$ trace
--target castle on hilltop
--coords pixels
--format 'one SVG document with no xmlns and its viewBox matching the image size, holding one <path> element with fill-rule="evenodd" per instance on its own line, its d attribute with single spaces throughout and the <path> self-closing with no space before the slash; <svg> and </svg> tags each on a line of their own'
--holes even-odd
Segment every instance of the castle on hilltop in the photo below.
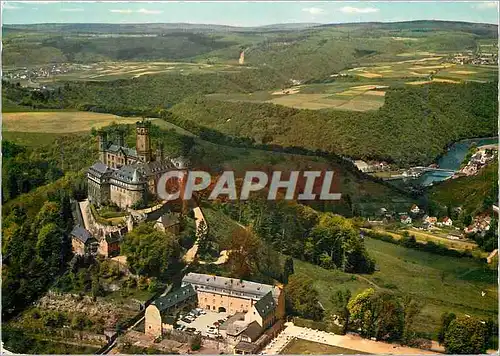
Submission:
<svg viewBox="0 0 500 356">
<path fill-rule="evenodd" d="M 156 189 L 158 180 L 162 174 L 171 170 L 184 169 L 187 165 L 187 161 L 183 157 L 173 158 L 164 157 L 163 148 L 160 144 L 154 153 L 151 147 L 150 130 L 150 123 L 142 121 L 136 123 L 136 149 L 125 146 L 123 133 L 119 133 L 114 142 L 108 140 L 107 134 L 103 131 L 98 132 L 99 161 L 93 164 L 87 171 L 88 189 L 88 200 L 96 206 L 113 203 L 121 208 L 126 209 L 141 201 L 146 201 L 148 197 L 157 195 Z"/>
</svg>

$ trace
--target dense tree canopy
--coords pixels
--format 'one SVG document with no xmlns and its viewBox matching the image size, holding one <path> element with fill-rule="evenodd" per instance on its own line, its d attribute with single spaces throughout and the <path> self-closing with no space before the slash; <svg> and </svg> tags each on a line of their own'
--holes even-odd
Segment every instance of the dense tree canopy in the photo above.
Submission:
<svg viewBox="0 0 500 356">
<path fill-rule="evenodd" d="M 150 224 L 143 223 L 139 225 L 126 235 L 121 247 L 123 254 L 127 256 L 127 263 L 136 274 L 152 277 L 164 278 L 174 272 L 178 271 L 180 260 L 180 247 L 176 237 L 170 234 L 158 231 Z"/>
<path fill-rule="evenodd" d="M 447 353 L 454 354 L 481 354 L 486 352 L 487 348 L 487 330 L 486 325 L 479 320 L 473 317 L 463 316 L 455 319 L 450 322 L 445 334 L 444 345 Z"/>
<path fill-rule="evenodd" d="M 311 284 L 313 284 L 311 279 L 307 277 L 294 275 L 290 277 L 289 282 L 285 289 L 286 303 L 287 312 L 292 315 L 297 315 L 307 319 L 318 320 L 322 320 L 324 312 L 323 309 L 319 303 L 318 297 L 318 293 Z"/>
</svg>

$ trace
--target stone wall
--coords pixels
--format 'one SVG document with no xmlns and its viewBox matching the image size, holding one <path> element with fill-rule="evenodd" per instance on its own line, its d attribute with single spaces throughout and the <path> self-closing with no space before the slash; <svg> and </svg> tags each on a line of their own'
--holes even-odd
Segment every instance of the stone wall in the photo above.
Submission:
<svg viewBox="0 0 500 356">
<path fill-rule="evenodd" d="M 143 191 L 136 191 L 128 190 L 124 188 L 115 186 L 116 185 L 111 185 L 110 190 L 110 200 L 121 208 L 126 209 L 130 207 L 143 198 Z"/>
</svg>

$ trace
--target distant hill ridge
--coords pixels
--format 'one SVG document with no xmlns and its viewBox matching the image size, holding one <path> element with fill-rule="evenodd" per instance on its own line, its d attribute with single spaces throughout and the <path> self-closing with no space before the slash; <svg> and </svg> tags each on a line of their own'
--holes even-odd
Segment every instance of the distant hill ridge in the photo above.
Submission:
<svg viewBox="0 0 500 356">
<path fill-rule="evenodd" d="M 97 33 L 109 32 L 120 33 L 137 33 L 141 32 L 160 33 L 164 31 L 173 30 L 224 32 L 226 31 L 245 32 L 258 32 L 288 30 L 300 30 L 313 27 L 319 28 L 332 27 L 346 27 L 388 29 L 410 29 L 414 28 L 439 29 L 456 29 L 462 31 L 485 35 L 485 32 L 491 32 L 491 36 L 496 36 L 498 25 L 494 24 L 453 21 L 425 20 L 416 20 L 415 21 L 389 22 L 334 23 L 330 24 L 310 23 L 292 23 L 274 24 L 259 26 L 251 26 L 245 27 L 211 24 L 179 23 L 147 23 L 125 24 L 93 23 L 63 23 L 19 24 L 4 25 L 4 30 L 22 30 L 53 31 Z"/>
</svg>

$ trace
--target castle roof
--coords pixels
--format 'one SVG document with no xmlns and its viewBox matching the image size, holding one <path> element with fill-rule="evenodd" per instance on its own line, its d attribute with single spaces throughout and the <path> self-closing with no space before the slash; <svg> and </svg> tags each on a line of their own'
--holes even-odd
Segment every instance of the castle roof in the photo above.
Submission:
<svg viewBox="0 0 500 356">
<path fill-rule="evenodd" d="M 112 169 L 105 164 L 101 162 L 96 162 L 90 167 L 89 168 L 89 172 L 98 177 L 100 177 L 108 173 L 112 173 Z"/>
<path fill-rule="evenodd" d="M 133 164 L 135 165 L 125 165 L 116 170 L 112 174 L 112 178 L 116 179 L 125 183 L 130 183 L 137 184 L 142 183 L 145 181 L 144 177 L 141 173 L 139 165 Z"/>
<path fill-rule="evenodd" d="M 120 146 L 115 144 L 111 144 L 106 150 L 108 152 L 113 153 L 117 153 L 121 150 L 126 156 L 137 157 L 138 157 L 136 149 L 123 146 Z"/>
<path fill-rule="evenodd" d="M 138 165 L 138 167 L 140 171 L 144 176 L 148 177 L 154 175 L 163 173 L 170 170 L 175 169 L 175 166 L 169 161 L 154 161 Z"/>
</svg>

